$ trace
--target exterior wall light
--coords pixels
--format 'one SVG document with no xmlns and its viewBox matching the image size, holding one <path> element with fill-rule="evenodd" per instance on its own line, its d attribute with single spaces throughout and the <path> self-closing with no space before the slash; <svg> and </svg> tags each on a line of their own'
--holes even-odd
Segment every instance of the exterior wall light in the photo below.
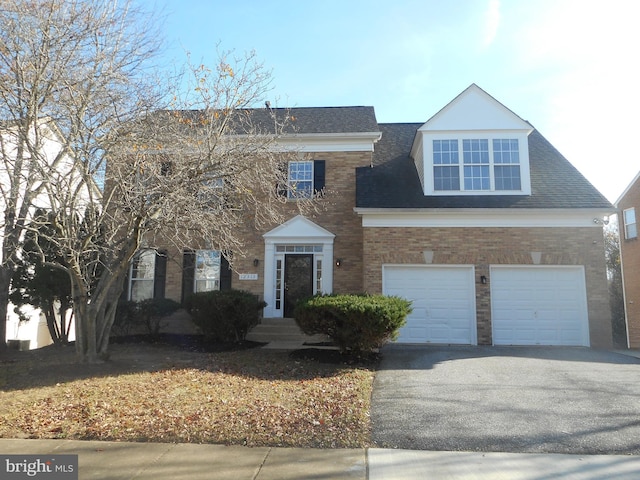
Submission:
<svg viewBox="0 0 640 480">
<path fill-rule="evenodd" d="M 253 261 L 253 265 L 254 267 L 258 267 L 259 265 L 259 259 L 255 258 Z"/>
<path fill-rule="evenodd" d="M 335 263 L 336 267 L 340 267 L 342 264 L 342 260 L 343 259 L 340 258 L 336 259 Z"/>
<path fill-rule="evenodd" d="M 485 275 L 481 275 L 480 280 L 482 285 L 483 284 L 487 284 L 487 277 Z"/>
</svg>

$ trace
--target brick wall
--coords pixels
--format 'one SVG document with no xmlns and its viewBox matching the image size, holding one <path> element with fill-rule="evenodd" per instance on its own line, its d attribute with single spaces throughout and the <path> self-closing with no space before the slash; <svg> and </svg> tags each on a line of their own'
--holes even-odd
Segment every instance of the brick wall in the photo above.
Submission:
<svg viewBox="0 0 640 480">
<path fill-rule="evenodd" d="M 355 168 L 369 165 L 371 161 L 371 152 L 311 153 L 311 159 L 326 161 L 325 184 L 326 193 L 323 199 L 318 202 L 318 208 L 316 212 L 308 214 L 307 218 L 334 234 L 334 259 L 342 259 L 341 267 L 325 264 L 324 268 L 334 268 L 333 291 L 337 293 L 358 292 L 363 291 L 362 278 L 362 231 L 360 217 L 353 212 L 355 204 Z M 244 245 L 242 254 L 234 254 L 234 270 L 232 284 L 233 288 L 248 290 L 262 297 L 264 293 L 264 240 L 261 236 L 279 225 L 275 224 L 266 226 L 259 231 L 246 226 L 242 230 Z M 168 249 L 169 260 L 167 266 L 166 297 L 180 301 L 182 288 L 182 250 L 174 248 Z M 288 220 L 300 213 L 292 201 L 291 202 L 284 206 L 284 221 Z M 258 280 L 239 281 L 238 273 L 258 273 Z M 205 247 L 198 244 L 189 246 L 194 249 Z M 258 259 L 259 263 L 258 267 L 254 267 L 254 259 Z"/>
<path fill-rule="evenodd" d="M 625 197 L 620 200 L 618 206 L 621 211 L 619 220 L 621 251 L 623 267 L 623 276 L 625 295 L 625 306 L 629 343 L 629 348 L 640 348 L 640 241 L 638 238 L 626 239 L 624 233 L 624 224 L 622 216 L 622 211 L 625 209 L 635 207 L 636 221 L 640 218 L 640 179 L 630 188 Z"/>
<path fill-rule="evenodd" d="M 476 301 L 478 344 L 492 344 L 490 296 L 490 265 L 502 264 L 519 265 L 533 264 L 531 252 L 542 252 L 540 265 L 583 265 L 585 269 L 591 347 L 608 347 L 612 346 L 611 324 L 605 266 L 603 233 L 601 228 L 588 227 L 584 228 L 364 228 L 364 257 L 363 284 L 366 291 L 373 293 L 382 292 L 382 265 L 387 263 L 398 264 L 425 264 L 424 251 L 433 251 L 433 264 L 457 264 L 474 265 L 476 272 Z M 485 275 L 489 282 L 484 285 L 478 281 L 481 275 Z"/>
</svg>

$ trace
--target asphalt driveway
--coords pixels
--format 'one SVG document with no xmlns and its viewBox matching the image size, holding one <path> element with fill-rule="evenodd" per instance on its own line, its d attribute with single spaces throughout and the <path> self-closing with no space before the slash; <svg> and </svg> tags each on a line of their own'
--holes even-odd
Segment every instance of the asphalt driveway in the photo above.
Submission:
<svg viewBox="0 0 640 480">
<path fill-rule="evenodd" d="M 452 347 L 389 345 L 383 349 L 382 361 L 374 383 L 372 406 L 373 439 L 379 447 L 430 450 L 516 452 L 542 452 L 588 454 L 640 454 L 640 359 L 616 353 L 585 348 L 543 347 Z"/>
</svg>

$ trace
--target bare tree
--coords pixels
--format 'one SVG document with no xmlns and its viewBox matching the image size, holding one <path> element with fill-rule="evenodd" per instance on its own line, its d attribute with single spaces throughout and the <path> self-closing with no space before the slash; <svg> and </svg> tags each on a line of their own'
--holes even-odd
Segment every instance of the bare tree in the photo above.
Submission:
<svg viewBox="0 0 640 480">
<path fill-rule="evenodd" d="M 155 104 L 157 88 L 148 88 L 146 64 L 158 49 L 157 35 L 152 31 L 146 13 L 114 0 L 99 0 L 88 2 L 80 0 L 3 0 L 0 4 L 0 116 L 2 120 L 0 136 L 0 193 L 2 260 L 0 267 L 0 348 L 5 347 L 7 305 L 10 279 L 19 251 L 19 243 L 36 206 L 64 211 L 68 218 L 74 217 L 71 212 L 79 213 L 88 205 L 99 204 L 100 189 L 89 187 L 104 169 L 104 157 L 116 143 L 109 134 L 121 124 L 137 117 Z"/>
<path fill-rule="evenodd" d="M 146 84 L 145 62 L 154 56 L 156 45 L 141 20 L 141 13 L 109 1 L 57 0 L 26 2 L 15 0 L 5 3 L 0 18 L 3 27 L 0 64 L 0 95 L 4 95 L 4 114 L 18 125 L 17 144 L 29 149 L 29 160 L 34 169 L 33 194 L 47 197 L 55 234 L 47 242 L 56 245 L 62 260 L 52 265 L 68 272 L 71 280 L 77 354 L 82 361 L 92 362 L 107 358 L 109 335 L 130 260 L 140 248 L 172 244 L 183 248 L 201 242 L 223 251 L 241 255 L 243 232 L 281 221 L 285 200 L 281 194 L 286 172 L 281 168 L 288 155 L 297 157 L 296 150 L 279 143 L 283 133 L 295 133 L 295 122 L 284 109 L 260 108 L 270 87 L 270 75 L 252 53 L 240 56 L 221 52 L 217 64 L 211 67 L 188 62 L 183 75 L 161 90 L 157 84 Z M 29 138 L 30 128 L 45 116 L 57 126 L 61 158 L 72 157 L 74 167 L 56 175 Z M 5 241 L 16 242 L 26 225 L 27 210 L 16 214 L 13 199 L 5 199 L 7 218 L 19 219 L 11 223 L 5 221 Z M 306 194 L 292 207 L 303 211 L 315 203 Z M 6 259 L 14 255 L 14 243 L 8 243 Z"/>
</svg>

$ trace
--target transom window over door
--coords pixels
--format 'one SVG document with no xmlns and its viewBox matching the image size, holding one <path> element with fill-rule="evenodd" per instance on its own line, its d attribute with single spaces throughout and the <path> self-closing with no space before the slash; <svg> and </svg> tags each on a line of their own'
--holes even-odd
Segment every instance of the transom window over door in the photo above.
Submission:
<svg viewBox="0 0 640 480">
<path fill-rule="evenodd" d="M 445 192 L 457 191 L 466 192 L 512 191 L 516 192 L 522 190 L 522 177 L 518 139 L 509 139 L 497 138 L 487 139 L 479 138 L 475 139 L 440 139 L 432 141 L 433 155 L 433 190 Z M 462 151 L 462 163 L 459 158 L 459 151 Z"/>
</svg>

